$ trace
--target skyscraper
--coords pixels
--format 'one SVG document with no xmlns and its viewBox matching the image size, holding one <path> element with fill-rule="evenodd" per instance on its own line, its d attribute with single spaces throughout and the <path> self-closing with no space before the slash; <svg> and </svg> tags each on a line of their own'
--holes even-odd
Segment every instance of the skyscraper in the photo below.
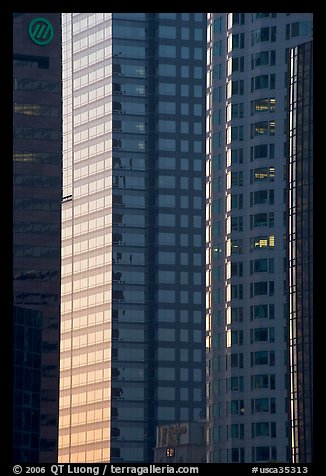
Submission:
<svg viewBox="0 0 326 476">
<path fill-rule="evenodd" d="M 290 339 L 291 405 L 291 436 L 292 462 L 297 463 L 312 462 L 313 458 L 313 41 L 299 45 L 291 50 L 290 63 L 289 126 L 290 135 L 289 140 L 289 243 L 288 247 L 289 255 Z"/>
<path fill-rule="evenodd" d="M 208 15 L 207 138 L 207 210 L 206 214 L 207 246 L 206 277 L 207 329 L 207 374 L 208 462 L 258 462 L 290 460 L 289 435 L 289 371 L 287 289 L 287 182 L 288 128 L 287 113 L 289 76 L 288 67 L 288 49 L 312 38 L 312 13 L 214 13 Z"/>
<path fill-rule="evenodd" d="M 206 15 L 202 13 L 71 13 L 63 15 L 64 163 L 61 366 L 59 462 L 88 462 L 111 461 L 152 462 L 157 425 L 202 419 L 205 410 L 204 383 L 205 353 L 203 344 L 205 325 L 204 259 L 205 151 L 203 136 L 205 128 L 206 32 Z"/>
<path fill-rule="evenodd" d="M 13 436 L 14 462 L 57 462 L 58 425 L 59 367 L 60 271 L 61 225 L 62 128 L 61 109 L 61 22 L 59 13 L 15 13 L 13 17 L 13 111 L 14 115 L 13 134 L 13 324 L 14 331 L 13 354 L 14 363 L 13 376 Z"/>
</svg>

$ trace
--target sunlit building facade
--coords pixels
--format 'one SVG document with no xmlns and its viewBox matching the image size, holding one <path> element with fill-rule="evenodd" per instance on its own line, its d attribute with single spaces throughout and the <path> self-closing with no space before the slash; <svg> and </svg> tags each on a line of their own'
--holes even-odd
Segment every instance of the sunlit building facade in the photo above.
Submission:
<svg viewBox="0 0 326 476">
<path fill-rule="evenodd" d="M 312 13 L 213 13 L 208 15 L 207 128 L 206 234 L 206 312 L 208 455 L 207 462 L 245 462 L 290 461 L 288 317 L 287 296 L 287 191 L 288 121 L 289 49 L 312 38 Z"/>
<path fill-rule="evenodd" d="M 16 463 L 49 463 L 57 461 L 58 441 L 59 356 L 60 328 L 61 207 L 62 169 L 62 133 L 61 44 L 61 15 L 57 13 L 13 13 L 13 20 L 13 306 L 13 458 Z"/>
<path fill-rule="evenodd" d="M 313 406 L 313 42 L 306 42 L 292 49 L 290 53 L 289 135 L 289 203 L 288 207 L 289 217 L 289 241 L 288 245 L 289 259 L 289 279 L 290 353 L 291 401 L 291 458 L 293 463 L 307 463 L 313 461 L 313 423 L 314 419 Z"/>
<path fill-rule="evenodd" d="M 203 138 L 205 124 L 206 14 L 199 13 L 63 13 L 64 169 L 63 198 L 61 367 L 59 453 L 59 462 L 152 462 L 157 425 L 203 419 L 205 408 L 204 382 L 205 354 L 203 343 L 205 323 L 204 282 L 204 219 L 205 146 Z"/>
</svg>

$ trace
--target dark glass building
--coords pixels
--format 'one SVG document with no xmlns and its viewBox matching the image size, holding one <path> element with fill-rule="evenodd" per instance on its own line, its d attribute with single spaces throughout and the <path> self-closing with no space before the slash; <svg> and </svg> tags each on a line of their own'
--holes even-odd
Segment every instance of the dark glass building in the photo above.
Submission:
<svg viewBox="0 0 326 476">
<path fill-rule="evenodd" d="M 14 414 L 13 415 L 14 436 L 13 443 L 13 457 L 15 462 L 38 462 L 39 454 L 40 399 L 41 393 L 41 357 L 42 313 L 36 310 L 19 307 L 14 306 L 13 319 L 13 353 L 14 357 L 13 378 L 13 390 L 14 394 L 13 405 Z"/>
<path fill-rule="evenodd" d="M 292 430 L 291 435 L 292 463 L 307 463 L 313 461 L 313 42 L 306 42 L 290 50 L 289 128 L 289 214 L 288 218 L 289 222 L 289 296 L 290 328 L 290 349 L 291 405 L 290 409 Z"/>
<path fill-rule="evenodd" d="M 68 13 L 63 15 L 64 165 L 61 358 L 59 462 L 152 462 L 155 444 L 156 426 L 203 419 L 205 406 L 204 389 L 205 354 L 204 345 L 205 312 L 204 273 L 205 143 L 203 136 L 205 125 L 206 13 Z"/>
<path fill-rule="evenodd" d="M 13 108 L 14 115 L 13 132 L 13 243 L 14 359 L 14 458 L 16 462 L 57 462 L 58 423 L 60 284 L 62 145 L 61 77 L 61 19 L 59 13 L 14 13 L 13 18 Z"/>
</svg>

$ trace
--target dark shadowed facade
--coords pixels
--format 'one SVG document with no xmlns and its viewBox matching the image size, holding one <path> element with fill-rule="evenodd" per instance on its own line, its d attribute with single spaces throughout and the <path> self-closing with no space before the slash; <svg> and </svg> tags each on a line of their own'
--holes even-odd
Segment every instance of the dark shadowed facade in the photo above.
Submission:
<svg viewBox="0 0 326 476">
<path fill-rule="evenodd" d="M 61 168 L 62 148 L 61 75 L 61 24 L 60 13 L 15 13 L 13 17 L 13 110 L 14 114 L 13 137 L 13 245 L 14 357 L 14 462 L 57 462 L 59 366 L 60 267 L 61 227 Z"/>
<path fill-rule="evenodd" d="M 289 249 L 289 271 L 290 357 L 291 397 L 290 402 L 292 463 L 305 463 L 312 462 L 313 456 L 313 42 L 306 42 L 292 49 L 290 53 L 289 129 L 290 133 L 289 142 Z"/>
</svg>

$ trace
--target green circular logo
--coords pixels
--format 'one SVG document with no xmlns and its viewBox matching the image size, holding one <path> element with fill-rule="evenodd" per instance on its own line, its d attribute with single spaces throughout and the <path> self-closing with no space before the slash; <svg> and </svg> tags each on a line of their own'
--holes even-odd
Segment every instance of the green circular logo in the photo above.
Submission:
<svg viewBox="0 0 326 476">
<path fill-rule="evenodd" d="M 45 18 L 40 17 L 34 19 L 30 22 L 28 31 L 30 37 L 32 41 L 38 45 L 44 46 L 49 44 L 53 40 L 54 34 L 54 29 L 52 24 Z"/>
</svg>

